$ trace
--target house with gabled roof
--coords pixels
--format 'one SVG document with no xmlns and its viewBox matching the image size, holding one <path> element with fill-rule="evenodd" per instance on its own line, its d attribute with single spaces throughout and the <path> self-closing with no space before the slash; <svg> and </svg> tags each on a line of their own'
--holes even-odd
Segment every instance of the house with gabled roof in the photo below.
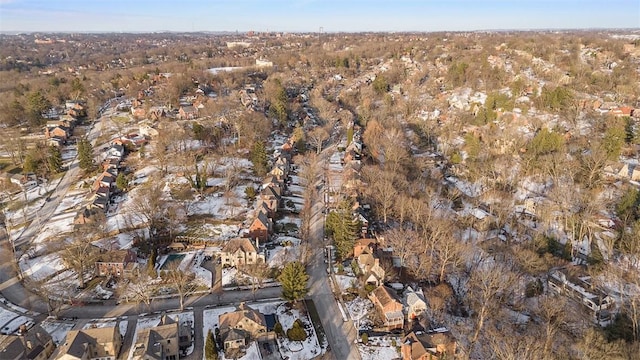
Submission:
<svg viewBox="0 0 640 360">
<path fill-rule="evenodd" d="M 154 327 L 142 329 L 138 333 L 134 349 L 133 356 L 129 359 L 136 360 L 175 359 L 176 360 L 179 358 L 179 350 L 189 345 L 184 341 L 180 340 L 181 336 L 186 335 L 186 332 L 181 330 L 179 323 L 167 315 L 163 315 L 159 324 Z M 188 329 L 188 342 L 191 343 L 190 334 L 190 329 Z"/>
<path fill-rule="evenodd" d="M 64 341 L 58 348 L 52 357 L 53 360 L 116 360 L 119 354 L 122 344 L 122 339 L 119 332 L 119 327 L 116 323 L 114 327 L 92 328 L 80 330 L 72 330 L 68 332 Z"/>
<path fill-rule="evenodd" d="M 30 329 L 21 331 L 16 335 L 0 335 L 0 358 L 7 360 L 21 360 L 25 359 L 32 360 L 45 360 L 49 358 L 53 352 L 55 348 L 52 338 L 40 325 L 36 325 Z"/>
<path fill-rule="evenodd" d="M 401 348 L 402 360 L 441 360 L 454 358 L 457 344 L 455 339 L 448 330 L 443 328 L 426 333 L 418 332 L 412 332 L 403 338 Z"/>
<path fill-rule="evenodd" d="M 261 192 L 259 196 L 259 200 L 265 204 L 269 210 L 269 214 L 268 214 L 270 218 L 274 218 L 280 206 L 281 198 L 279 188 L 275 186 L 266 186 Z"/>
<path fill-rule="evenodd" d="M 354 245 L 353 254 L 354 258 L 358 257 L 365 252 L 374 253 L 377 248 L 378 244 L 377 239 L 369 238 L 363 238 L 355 241 Z"/>
<path fill-rule="evenodd" d="M 364 284 L 369 285 L 380 286 L 383 282 L 386 274 L 384 269 L 380 265 L 380 259 L 372 253 L 368 251 L 361 254 L 356 258 L 357 260 L 358 266 L 362 275 L 361 277 Z"/>
<path fill-rule="evenodd" d="M 125 249 L 121 250 L 114 250 L 101 252 L 95 260 L 96 274 L 99 276 L 110 276 L 119 277 L 127 273 L 132 273 L 137 266 L 137 257 L 135 252 L 129 249 Z"/>
<path fill-rule="evenodd" d="M 228 241 L 224 246 L 220 252 L 221 264 L 224 266 L 228 266 L 235 267 L 241 265 L 250 265 L 265 261 L 264 254 L 260 254 L 258 251 L 258 244 L 250 239 L 246 238 L 236 238 Z"/>
<path fill-rule="evenodd" d="M 241 303 L 236 311 L 220 315 L 219 320 L 221 332 L 225 329 L 229 329 L 234 328 L 243 330 L 252 339 L 258 339 L 267 334 L 267 323 L 264 315 L 257 310 L 251 308 L 244 303 Z"/>
<path fill-rule="evenodd" d="M 407 319 L 410 320 L 414 319 L 420 316 L 426 312 L 427 306 L 424 296 L 421 290 L 417 291 L 410 286 L 408 286 L 403 295 L 403 300 L 404 310 L 407 315 Z"/>
<path fill-rule="evenodd" d="M 178 114 L 178 119 L 188 120 L 192 120 L 197 118 L 198 116 L 198 108 L 192 105 L 185 105 L 180 107 Z"/>
<path fill-rule="evenodd" d="M 249 228 L 249 237 L 252 239 L 264 242 L 268 240 L 270 235 L 272 231 L 272 220 L 268 218 L 267 213 L 264 211 L 258 210 L 254 219 Z"/>
<path fill-rule="evenodd" d="M 402 303 L 393 289 L 389 288 L 384 285 L 380 285 L 369 294 L 369 299 L 371 300 L 382 323 L 382 328 L 388 331 L 395 329 L 402 329 L 404 325 L 404 320 L 403 307 Z"/>
<path fill-rule="evenodd" d="M 117 175 L 117 171 L 113 169 L 110 169 L 105 171 L 98 176 L 94 182 L 92 189 L 93 191 L 97 191 L 101 187 L 106 187 L 113 188 L 115 185 Z"/>
</svg>

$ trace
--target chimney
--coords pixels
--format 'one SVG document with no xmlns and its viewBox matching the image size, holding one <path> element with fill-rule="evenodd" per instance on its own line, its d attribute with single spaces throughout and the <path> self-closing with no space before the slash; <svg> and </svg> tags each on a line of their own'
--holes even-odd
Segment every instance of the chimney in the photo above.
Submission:
<svg viewBox="0 0 640 360">
<path fill-rule="evenodd" d="M 374 267 L 378 267 L 379 265 L 379 258 L 374 258 Z"/>
<path fill-rule="evenodd" d="M 255 242 L 256 252 L 259 250 L 259 241 L 257 237 L 256 236 Z"/>
</svg>

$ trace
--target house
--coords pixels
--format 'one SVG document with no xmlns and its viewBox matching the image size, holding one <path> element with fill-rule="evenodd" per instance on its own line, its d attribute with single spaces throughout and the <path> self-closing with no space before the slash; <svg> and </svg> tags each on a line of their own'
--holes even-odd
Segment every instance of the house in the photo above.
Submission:
<svg viewBox="0 0 640 360">
<path fill-rule="evenodd" d="M 267 217 L 267 213 L 259 210 L 254 220 L 251 224 L 249 228 L 249 237 L 254 240 L 265 242 L 267 241 L 272 230 L 272 220 Z"/>
<path fill-rule="evenodd" d="M 595 288 L 591 283 L 591 278 L 578 266 L 569 266 L 569 267 L 552 270 L 549 275 L 548 280 L 549 289 L 558 294 L 563 295 L 583 305 L 583 308 L 589 313 L 593 320 L 601 326 L 606 326 L 612 322 L 614 317 L 613 311 L 615 307 L 615 300 L 610 296 L 599 289 Z"/>
<path fill-rule="evenodd" d="M 95 193 L 97 197 L 103 197 L 107 199 L 109 199 L 110 195 L 110 187 L 102 186 L 98 188 Z"/>
<path fill-rule="evenodd" d="M 66 141 L 70 135 L 70 130 L 68 127 L 57 125 L 59 126 L 49 127 L 45 127 L 45 139 L 48 139 L 56 137 L 62 139 L 65 143 Z"/>
<path fill-rule="evenodd" d="M 264 180 L 262 185 L 262 189 L 267 187 L 272 186 L 278 187 L 282 192 L 284 190 L 285 186 L 285 184 L 282 178 L 278 178 L 277 176 L 273 175 L 268 175 Z"/>
<path fill-rule="evenodd" d="M 187 120 L 192 120 L 197 118 L 198 116 L 198 111 L 197 107 L 190 105 L 184 105 L 186 106 L 181 106 L 178 112 L 178 119 Z"/>
<path fill-rule="evenodd" d="M 353 254 L 354 258 L 357 258 L 365 252 L 369 252 L 369 253 L 373 254 L 377 248 L 377 239 L 364 238 L 356 241 L 354 245 Z"/>
<path fill-rule="evenodd" d="M 74 225 L 80 225 L 91 224 L 97 221 L 101 221 L 104 219 L 96 209 L 91 206 L 84 208 L 78 212 L 74 218 Z"/>
<path fill-rule="evenodd" d="M 72 330 L 68 332 L 64 341 L 57 349 L 52 358 L 54 360 L 116 360 L 122 345 L 122 339 L 119 331 L 119 327 L 117 323 L 114 327 L 92 328 L 80 330 Z"/>
<path fill-rule="evenodd" d="M 277 165 L 273 167 L 269 174 L 273 175 L 277 177 L 282 178 L 286 177 L 287 173 L 285 170 L 286 169 L 282 166 Z"/>
<path fill-rule="evenodd" d="M 281 198 L 279 188 L 275 186 L 268 186 L 262 190 L 259 196 L 259 200 L 265 204 L 269 210 L 269 217 L 274 218 L 280 206 Z"/>
<path fill-rule="evenodd" d="M 421 316 L 426 311 L 427 307 L 425 299 L 422 291 L 415 291 L 412 287 L 408 286 L 404 294 L 403 300 L 404 304 L 404 309 L 407 315 L 407 319 L 411 320 Z"/>
<path fill-rule="evenodd" d="M 365 285 L 369 285 L 380 286 L 384 280 L 385 276 L 385 271 L 380 265 L 379 258 L 370 253 L 371 252 L 366 252 L 357 257 L 357 262 L 359 267 L 362 275 L 363 282 Z"/>
<path fill-rule="evenodd" d="M 115 185 L 117 174 L 114 169 L 110 169 L 105 171 L 98 176 L 94 182 L 92 189 L 93 191 L 97 191 L 100 187 L 104 187 L 113 188 Z"/>
<path fill-rule="evenodd" d="M 264 255 L 258 253 L 258 244 L 247 238 L 236 238 L 228 241 L 222 249 L 220 253 L 221 263 L 224 266 L 229 266 L 234 267 L 247 264 L 254 264 L 265 261 Z"/>
<path fill-rule="evenodd" d="M 394 290 L 382 285 L 381 285 L 372 291 L 369 297 L 373 304 L 382 322 L 382 326 L 385 330 L 402 329 L 404 324 L 403 305 L 396 295 Z"/>
<path fill-rule="evenodd" d="M 109 209 L 109 199 L 108 199 L 104 197 L 95 197 L 92 202 L 90 206 L 90 209 L 100 209 L 105 213 L 107 213 Z"/>
<path fill-rule="evenodd" d="M 125 149 L 123 144 L 114 142 L 111 145 L 107 150 L 106 153 L 106 157 L 108 157 L 117 158 L 121 160 L 124 157 L 125 153 Z"/>
<path fill-rule="evenodd" d="M 7 360 L 21 360 L 25 359 L 32 360 L 45 360 L 49 358 L 53 352 L 55 348 L 52 338 L 41 326 L 37 325 L 30 329 L 22 331 L 17 335 L 0 335 L 0 358 Z"/>
<path fill-rule="evenodd" d="M 189 345 L 181 344 L 180 337 L 180 328 L 178 322 L 172 319 L 168 315 L 163 315 L 160 322 L 157 326 L 140 330 L 135 344 L 133 355 L 130 359 L 135 360 L 153 360 L 157 359 L 168 360 L 179 360 L 179 350 L 185 348 Z M 190 328 L 189 330 L 189 344 L 190 342 Z"/>
<path fill-rule="evenodd" d="M 250 308 L 241 302 L 237 311 L 223 314 L 219 316 L 220 328 L 220 334 L 225 352 L 227 353 L 231 350 L 236 349 L 242 350 L 247 345 L 249 341 L 262 339 L 273 335 L 268 332 L 267 323 L 264 315 L 258 311 Z"/>
<path fill-rule="evenodd" d="M 119 277 L 124 274 L 132 272 L 137 266 L 137 256 L 135 252 L 129 249 L 123 250 L 106 251 L 99 254 L 95 262 L 96 272 L 97 276 L 108 276 Z"/>
<path fill-rule="evenodd" d="M 447 329 L 439 329 L 430 333 L 412 332 L 402 339 L 401 352 L 403 360 L 440 360 L 453 358 L 456 350 L 456 341 Z"/>
</svg>

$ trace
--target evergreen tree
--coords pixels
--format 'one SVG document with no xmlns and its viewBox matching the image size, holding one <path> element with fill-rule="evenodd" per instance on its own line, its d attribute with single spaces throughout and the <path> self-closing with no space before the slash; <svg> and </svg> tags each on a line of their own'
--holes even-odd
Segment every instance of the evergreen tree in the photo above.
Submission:
<svg viewBox="0 0 640 360">
<path fill-rule="evenodd" d="M 79 164 L 80 168 L 88 172 L 92 170 L 94 166 L 93 153 L 93 148 L 90 142 L 85 139 L 81 139 L 78 143 L 77 149 L 78 153 Z"/>
<path fill-rule="evenodd" d="M 116 178 L 116 187 L 121 191 L 126 191 L 126 190 L 128 186 L 128 181 L 124 174 L 125 173 L 120 172 Z"/>
<path fill-rule="evenodd" d="M 294 323 L 293 322 L 292 328 L 287 330 L 287 338 L 292 341 L 299 341 L 301 342 L 307 339 L 307 334 L 302 323 L 298 318 Z"/>
<path fill-rule="evenodd" d="M 296 261 L 287 264 L 283 269 L 278 279 L 282 287 L 282 294 L 283 298 L 289 301 L 296 301 L 300 300 L 306 296 L 308 292 L 307 284 L 309 277 L 303 265 L 300 262 Z"/>
<path fill-rule="evenodd" d="M 254 167 L 254 171 L 257 176 L 262 176 L 266 175 L 268 168 L 268 160 L 266 148 L 264 142 L 260 141 L 255 142 L 250 154 L 250 159 Z"/>
<path fill-rule="evenodd" d="M 47 158 L 47 165 L 49 173 L 58 173 L 62 171 L 62 156 L 59 148 L 55 146 L 49 146 L 49 154 Z"/>
<path fill-rule="evenodd" d="M 217 348 L 215 342 L 214 336 L 211 330 L 209 330 L 207 334 L 206 342 L 205 347 L 205 358 L 208 360 L 217 360 L 218 358 L 218 353 Z"/>
<path fill-rule="evenodd" d="M 284 335 L 284 331 L 281 323 L 280 322 L 276 322 L 274 326 L 274 331 L 277 336 L 282 336 Z"/>
<path fill-rule="evenodd" d="M 350 205 L 348 202 L 344 202 L 336 210 L 329 213 L 326 222 L 326 227 L 327 235 L 333 238 L 337 253 L 337 257 L 340 259 L 344 259 L 348 257 L 352 250 L 356 239 L 358 238 L 358 230 L 359 224 L 354 220 L 353 215 L 350 210 Z"/>
<path fill-rule="evenodd" d="M 30 173 L 35 173 L 37 172 L 40 165 L 40 160 L 37 156 L 33 151 L 30 151 L 25 157 L 23 163 L 23 173 L 27 174 Z"/>
</svg>

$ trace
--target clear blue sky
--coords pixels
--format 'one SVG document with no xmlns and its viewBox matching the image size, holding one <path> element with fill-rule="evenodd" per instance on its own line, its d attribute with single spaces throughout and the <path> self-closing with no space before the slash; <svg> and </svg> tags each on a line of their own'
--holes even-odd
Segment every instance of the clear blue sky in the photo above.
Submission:
<svg viewBox="0 0 640 360">
<path fill-rule="evenodd" d="M 0 31 L 106 31 L 234 31 L 317 31 L 322 26 L 326 32 L 347 31 L 419 31 L 563 28 L 640 28 L 640 0 L 154 0 L 0 0 Z"/>
</svg>

